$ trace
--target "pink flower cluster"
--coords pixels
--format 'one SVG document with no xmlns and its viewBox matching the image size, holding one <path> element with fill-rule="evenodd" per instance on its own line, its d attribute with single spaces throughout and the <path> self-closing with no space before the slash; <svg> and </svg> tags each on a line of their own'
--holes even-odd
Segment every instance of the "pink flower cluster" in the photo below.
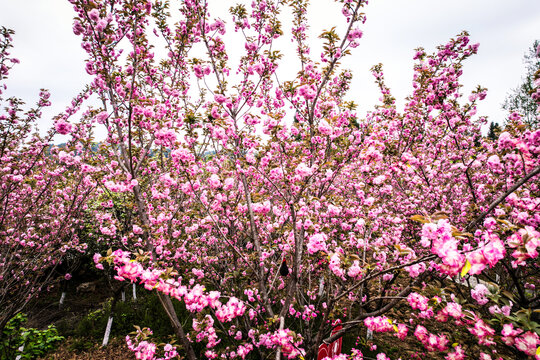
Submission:
<svg viewBox="0 0 540 360">
<path fill-rule="evenodd" d="M 163 348 L 164 356 L 162 357 L 156 357 L 157 346 L 153 343 L 146 340 L 140 341 L 135 345 L 129 335 L 126 338 L 126 342 L 129 349 L 135 353 L 136 359 L 145 360 L 168 360 L 176 358 L 178 354 L 175 347 L 170 344 L 166 344 Z M 136 340 L 141 337 L 142 331 L 138 329 L 138 333 L 135 338 Z M 150 335 L 153 333 L 148 329 L 143 329 Z"/>
<path fill-rule="evenodd" d="M 467 259 L 471 265 L 469 272 L 472 275 L 480 274 L 484 270 L 486 266 L 493 267 L 506 255 L 506 250 L 503 241 L 495 234 L 487 231 L 482 234 L 482 241 L 479 245 L 479 249 L 476 250 L 467 254 Z M 486 219 L 486 224 L 493 219 Z"/>
<path fill-rule="evenodd" d="M 527 354 L 528 355 L 532 356 L 536 355 L 535 358 L 538 359 L 540 358 L 537 351 L 537 348 L 540 344 L 539 334 L 529 331 L 515 339 L 515 345 L 517 349 Z"/>
<path fill-rule="evenodd" d="M 200 342 L 206 339 L 207 343 L 206 348 L 210 349 L 218 345 L 221 341 L 218 336 L 214 327 L 214 320 L 210 315 L 206 315 L 203 321 L 198 321 L 197 319 L 193 319 L 193 328 L 197 333 L 195 341 Z"/>
<path fill-rule="evenodd" d="M 480 283 L 475 286 L 475 288 L 471 289 L 471 295 L 476 301 L 479 305 L 484 305 L 490 300 L 486 297 L 490 293 L 487 287 L 483 284 Z"/>
<path fill-rule="evenodd" d="M 58 133 L 64 135 L 66 135 L 72 132 L 72 125 L 63 119 L 59 119 L 55 124 L 55 128 Z"/>
<path fill-rule="evenodd" d="M 246 310 L 246 305 L 235 297 L 231 297 L 227 303 L 223 304 L 219 301 L 221 294 L 217 291 L 205 292 L 205 288 L 198 284 L 194 284 L 191 289 L 180 283 L 181 279 L 177 280 L 170 278 L 164 280 L 165 271 L 154 269 L 146 269 L 138 262 L 131 259 L 131 253 L 121 250 L 117 250 L 107 257 L 103 257 L 98 254 L 94 254 L 94 262 L 102 267 L 101 261 L 113 261 L 117 274 L 114 278 L 120 281 L 128 280 L 132 282 L 138 281 L 142 284 L 149 290 L 153 289 L 175 298 L 180 301 L 183 300 L 187 309 L 193 312 L 199 312 L 208 307 L 216 310 L 216 316 L 219 321 L 224 322 L 228 322 L 235 318 L 244 314 Z"/>
<path fill-rule="evenodd" d="M 296 168 L 295 173 L 299 180 L 301 180 L 313 174 L 313 169 L 305 164 L 306 163 L 300 163 Z"/>
<path fill-rule="evenodd" d="M 416 337 L 424 346 L 428 351 L 445 351 L 448 349 L 447 345 L 449 341 L 445 335 L 436 335 L 428 332 L 424 326 L 418 325 L 417 326 L 414 334 Z"/>
<path fill-rule="evenodd" d="M 453 276 L 459 273 L 465 262 L 465 257 L 458 249 L 459 241 L 452 236 L 452 229 L 448 219 L 442 219 L 435 223 L 428 223 L 423 225 L 421 242 L 422 246 L 427 247 L 431 246 L 431 251 L 442 259 L 442 264 L 438 267 L 442 273 Z"/>
<path fill-rule="evenodd" d="M 515 258 L 512 262 L 512 266 L 514 267 L 525 265 L 525 262 L 530 259 L 534 259 L 538 257 L 538 247 L 540 247 L 540 232 L 529 226 L 524 227 L 526 228 L 521 229 L 508 238 L 507 240 L 509 247 L 515 249 L 511 256 Z"/>
<path fill-rule="evenodd" d="M 326 242 L 328 238 L 326 234 L 322 233 L 317 233 L 315 234 L 310 236 L 308 240 L 307 249 L 310 254 L 314 254 L 318 252 L 319 251 L 327 252 L 328 251 Z"/>
<path fill-rule="evenodd" d="M 540 359 L 540 357 L 537 353 L 538 346 L 540 345 L 540 338 L 538 334 L 530 331 L 524 332 L 523 330 L 515 329 L 512 323 L 503 325 L 503 328 L 501 332 L 503 342 L 509 346 L 515 346 L 519 350 L 530 356 L 536 356 L 536 360 Z"/>
<path fill-rule="evenodd" d="M 202 78 L 206 75 L 208 75 L 211 73 L 211 69 L 210 66 L 203 66 L 199 64 L 198 64 L 193 67 L 193 69 L 195 74 L 197 78 Z"/>
<path fill-rule="evenodd" d="M 363 274 L 360 266 L 360 262 L 358 260 L 354 260 L 352 265 L 349 268 L 347 272 L 347 275 L 352 278 L 358 279 L 362 277 Z"/>
<path fill-rule="evenodd" d="M 509 317 L 512 309 L 512 304 L 511 300 L 510 303 L 511 304 L 500 307 L 497 305 L 490 306 L 489 309 L 490 314 L 502 314 Z"/>
<path fill-rule="evenodd" d="M 307 100 L 312 100 L 315 98 L 316 94 L 316 90 L 314 86 L 310 85 L 303 85 L 299 87 L 297 93 L 299 96 L 303 97 Z"/>
<path fill-rule="evenodd" d="M 281 348 L 282 353 L 289 359 L 299 358 L 297 357 L 304 355 L 304 350 L 300 346 L 303 341 L 301 337 L 292 331 L 288 329 L 284 329 L 282 330 L 278 330 L 271 333 L 261 334 L 257 346 L 263 346 L 269 348 Z"/>
<path fill-rule="evenodd" d="M 445 357 L 445 360 L 463 360 L 467 357 L 466 356 L 464 349 L 460 346 L 458 345 L 454 347 L 453 351 L 448 353 Z"/>
<path fill-rule="evenodd" d="M 216 315 L 219 321 L 224 322 L 228 322 L 236 317 L 241 316 L 245 313 L 246 307 L 243 302 L 232 296 L 226 304 L 219 307 L 216 312 Z"/>
<path fill-rule="evenodd" d="M 428 305 L 429 299 L 426 297 L 417 293 L 413 292 L 412 294 L 411 292 L 407 298 L 407 300 L 412 309 L 419 309 L 420 311 L 424 311 L 428 309 Z"/>
<path fill-rule="evenodd" d="M 449 302 L 443 310 L 441 310 L 439 314 L 445 318 L 446 319 L 450 316 L 457 320 L 459 320 L 464 316 L 462 311 L 462 307 L 460 304 L 453 302 Z"/>
<path fill-rule="evenodd" d="M 134 346 L 131 341 L 129 336 L 127 336 L 126 341 L 129 349 L 135 352 L 136 359 L 147 360 L 151 360 L 155 359 L 156 345 L 152 343 L 146 341 L 142 341 L 137 344 L 137 346 Z"/>
<path fill-rule="evenodd" d="M 426 266 L 424 262 L 416 264 L 407 267 L 405 268 L 408 272 L 410 277 L 415 278 L 417 277 L 426 270 Z"/>
<path fill-rule="evenodd" d="M 489 346 L 494 345 L 493 337 L 495 334 L 495 330 L 488 325 L 481 319 L 476 319 L 475 324 L 474 322 L 474 327 L 468 329 L 471 334 L 475 335 L 478 339 L 479 344 Z"/>
<path fill-rule="evenodd" d="M 376 317 L 369 317 L 364 320 L 364 325 L 369 329 L 374 332 L 389 332 L 393 331 L 395 336 L 399 338 L 399 339 L 403 339 L 407 336 L 408 330 L 407 326 L 403 324 L 394 324 L 391 319 L 390 319 L 385 316 L 380 316 Z"/>
<path fill-rule="evenodd" d="M 341 278 L 345 278 L 344 277 L 345 272 L 341 266 L 341 259 L 340 254 L 341 253 L 338 252 L 334 253 L 330 256 L 329 267 L 332 272 L 337 276 Z"/>
<path fill-rule="evenodd" d="M 124 192 L 131 191 L 134 187 L 138 185 L 138 181 L 136 180 L 130 180 L 132 181 L 127 181 L 120 183 L 112 181 L 105 181 L 104 183 L 105 187 L 111 191 L 112 192 Z"/>
</svg>

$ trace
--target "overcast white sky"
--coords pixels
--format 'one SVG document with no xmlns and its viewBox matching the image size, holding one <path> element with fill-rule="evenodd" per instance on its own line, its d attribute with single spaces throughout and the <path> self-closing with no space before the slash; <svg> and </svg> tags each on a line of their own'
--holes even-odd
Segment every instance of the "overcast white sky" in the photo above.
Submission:
<svg viewBox="0 0 540 360">
<path fill-rule="evenodd" d="M 380 62 L 384 64 L 386 80 L 399 104 L 411 91 L 412 72 L 414 48 L 421 46 L 431 51 L 462 31 L 467 30 L 471 35 L 471 41 L 480 43 L 479 53 L 467 62 L 464 71 L 465 94 L 469 92 L 479 84 L 488 88 L 488 96 L 479 109 L 479 114 L 488 115 L 490 120 L 501 122 L 504 117 L 501 104 L 509 90 L 519 84 L 524 73 L 522 58 L 535 39 L 540 39 L 540 0 L 372 0 L 366 8 L 367 22 L 363 27 L 364 35 L 360 45 L 346 64 L 354 73 L 353 86 L 349 97 L 360 104 L 359 113 L 361 117 L 377 102 L 379 95 L 369 71 L 371 66 Z M 72 32 L 72 8 L 67 0 L 0 0 L 0 25 L 16 30 L 12 54 L 22 62 L 11 71 L 8 94 L 22 97 L 30 103 L 35 101 L 39 88 L 51 89 L 53 107 L 44 114 L 44 119 L 49 118 L 61 111 L 82 88 L 89 79 L 84 70 L 84 54 L 78 38 Z M 314 40 L 322 28 L 330 28 L 343 19 L 339 14 L 339 7 L 329 0 L 313 0 L 310 12 Z M 220 0 L 219 9 L 227 8 L 237 2 L 232 0 Z M 226 20 L 230 19 L 227 13 L 213 12 L 213 16 L 218 16 Z M 314 52 L 314 59 L 319 61 L 318 54 Z"/>
</svg>

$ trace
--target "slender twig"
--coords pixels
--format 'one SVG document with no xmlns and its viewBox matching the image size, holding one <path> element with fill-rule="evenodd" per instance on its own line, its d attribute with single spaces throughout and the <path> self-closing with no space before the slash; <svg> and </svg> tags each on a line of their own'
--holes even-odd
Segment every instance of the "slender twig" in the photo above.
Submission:
<svg viewBox="0 0 540 360">
<path fill-rule="evenodd" d="M 540 165 L 539 165 L 518 182 L 515 184 L 507 191 L 493 202 L 485 212 L 484 212 L 469 224 L 464 230 L 469 231 L 481 221 L 487 215 L 493 210 L 511 194 L 524 184 L 530 179 L 540 173 Z"/>
</svg>

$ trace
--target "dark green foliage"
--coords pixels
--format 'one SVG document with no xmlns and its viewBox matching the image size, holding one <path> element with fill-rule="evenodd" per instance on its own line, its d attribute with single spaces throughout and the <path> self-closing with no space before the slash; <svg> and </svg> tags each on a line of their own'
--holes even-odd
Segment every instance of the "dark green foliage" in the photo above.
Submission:
<svg viewBox="0 0 540 360">
<path fill-rule="evenodd" d="M 492 122 L 491 121 L 489 131 L 487 135 L 488 138 L 494 141 L 496 141 L 497 140 L 499 135 L 501 132 L 501 128 L 498 123 Z"/>
<path fill-rule="evenodd" d="M 112 337 L 124 337 L 128 334 L 134 331 L 134 325 L 151 328 L 154 333 L 154 337 L 159 339 L 166 340 L 173 331 L 170 322 L 163 309 L 156 294 L 154 293 L 147 293 L 141 292 L 136 302 L 128 297 L 126 302 L 118 301 L 115 306 L 111 334 Z M 97 341 L 102 339 L 104 334 L 108 319 L 111 309 L 112 299 L 106 302 L 102 308 L 88 314 L 81 319 L 76 329 L 63 334 L 66 336 L 73 336 L 79 338 L 91 338 Z M 187 312 L 179 302 L 175 301 L 174 303 L 180 318 L 187 318 Z"/>
<path fill-rule="evenodd" d="M 55 349 L 58 342 L 65 338 L 58 335 L 58 331 L 53 325 L 49 325 L 46 330 L 40 330 L 29 328 L 24 328 L 22 325 L 26 322 L 27 318 L 25 314 L 19 313 L 9 321 L 3 330 L 0 342 L 0 360 L 11 360 L 20 355 L 22 359 L 33 359 L 42 356 Z M 18 349 L 24 345 L 22 352 Z"/>
<path fill-rule="evenodd" d="M 87 351 L 91 349 L 96 343 L 96 341 L 85 338 L 75 338 L 72 343 L 68 347 L 70 351 L 77 353 L 82 353 Z"/>
</svg>

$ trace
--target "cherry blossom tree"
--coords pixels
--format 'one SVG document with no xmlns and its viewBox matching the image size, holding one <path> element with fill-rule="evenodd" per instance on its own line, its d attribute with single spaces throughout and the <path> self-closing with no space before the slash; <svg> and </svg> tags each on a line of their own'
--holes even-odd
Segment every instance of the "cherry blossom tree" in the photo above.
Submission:
<svg viewBox="0 0 540 360">
<path fill-rule="evenodd" d="M 84 251 L 86 244 L 80 243 L 77 234 L 77 222 L 91 188 L 85 187 L 83 180 L 74 170 L 81 158 L 51 145 L 53 137 L 56 133 L 68 133 L 71 126 L 64 120 L 68 115 L 61 115 L 58 119 L 56 128 L 49 131 L 44 135 L 40 135 L 37 124 L 43 108 L 50 105 L 49 94 L 46 90 L 40 90 L 37 106 L 26 111 L 22 100 L 14 97 L 5 98 L 7 89 L 5 82 L 13 65 L 18 63 L 17 59 L 10 57 L 9 50 L 11 46 L 13 31 L 2 28 L 0 34 L 0 101 L 2 108 L 0 115 L 0 251 L 2 255 L 0 261 L 0 329 L 4 328 L 9 319 L 24 308 L 26 304 L 55 280 L 54 270 L 62 261 L 67 251 Z"/>
<path fill-rule="evenodd" d="M 312 56 L 306 1 L 255 1 L 230 7 L 229 23 L 215 15 L 205 0 L 190 0 L 172 4 L 167 1 L 105 1 L 71 0 L 76 12 L 73 29 L 88 54 L 86 71 L 95 78 L 89 88 L 102 104 L 87 111 L 72 130 L 73 145 L 87 149 L 97 128 L 106 130 L 105 141 L 75 164 L 103 202 L 95 212 L 101 239 L 114 245 L 110 252 L 94 256 L 97 267 L 114 266 L 117 280 L 136 282 L 157 293 L 182 348 L 167 345 L 160 350 L 150 341 L 151 329 L 141 330 L 127 342 L 138 358 L 172 358 L 179 353 L 188 358 L 315 358 L 319 345 L 353 332 L 365 343 L 365 329 L 393 334 L 449 359 L 463 359 L 465 355 L 483 359 L 534 356 L 540 340 L 537 320 L 538 247 L 540 243 L 538 186 L 540 133 L 521 124 L 518 115 L 495 142 L 480 136 L 485 119 L 476 115 L 476 104 L 486 96 L 486 90 L 479 87 L 465 98 L 461 92 L 462 63 L 479 49 L 464 32 L 431 54 L 418 48 L 412 92 L 401 112 L 385 83 L 381 64 L 372 69 L 381 91 L 381 103 L 363 119 L 355 112 L 356 104 L 346 98 L 353 72 L 341 68 L 341 61 L 359 45 L 364 19 L 362 0 L 336 1 L 343 15 L 343 25 L 320 34 L 323 52 Z M 284 54 L 276 48 L 284 37 L 294 41 L 298 73 L 290 79 L 281 70 Z M 187 319 L 179 319 L 172 302 L 179 301 L 185 305 Z M 232 46 L 242 46 L 237 62 L 229 58 Z M 293 16 L 289 29 L 279 19 L 284 12 Z M 350 357 L 363 358 L 360 349 L 352 349 Z M 69 124 L 59 118 L 56 127 Z"/>
</svg>

